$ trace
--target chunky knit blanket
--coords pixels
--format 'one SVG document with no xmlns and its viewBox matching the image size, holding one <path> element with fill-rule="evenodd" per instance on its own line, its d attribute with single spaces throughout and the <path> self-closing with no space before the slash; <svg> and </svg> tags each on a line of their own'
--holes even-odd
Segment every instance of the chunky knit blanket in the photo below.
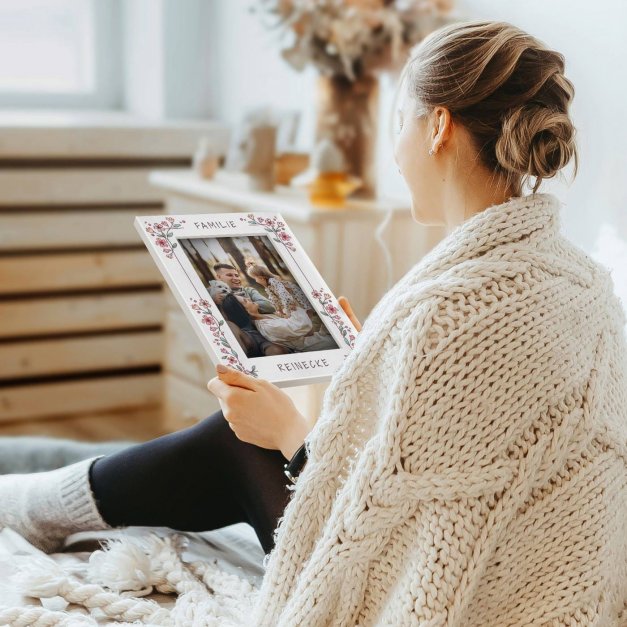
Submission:
<svg viewBox="0 0 627 627">
<path fill-rule="evenodd" d="M 407 625 L 431 626 L 627 625 L 627 351 L 624 310 L 614 293 L 610 272 L 560 234 L 560 202 L 553 194 L 535 193 L 492 206 L 461 223 L 395 285 L 370 313 L 352 351 L 327 388 L 320 417 L 307 439 L 310 457 L 281 519 L 260 589 L 221 598 L 233 608 L 214 624 L 253 624 L 261 627 Z M 193 624 L 209 624 L 218 613 L 205 601 L 203 618 Z"/>
</svg>

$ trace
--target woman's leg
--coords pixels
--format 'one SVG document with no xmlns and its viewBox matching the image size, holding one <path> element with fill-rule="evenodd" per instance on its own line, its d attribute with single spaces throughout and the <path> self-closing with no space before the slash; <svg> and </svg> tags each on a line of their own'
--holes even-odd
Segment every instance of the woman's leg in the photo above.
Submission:
<svg viewBox="0 0 627 627">
<path fill-rule="evenodd" d="M 238 439 L 220 410 L 193 426 L 97 459 L 91 466 L 90 481 L 99 512 L 107 523 L 113 526 L 164 526 L 183 531 L 206 531 L 239 522 L 248 522 L 254 529 L 265 552 L 273 548 L 273 532 L 289 498 L 288 480 L 283 473 L 285 459 L 280 451 L 264 449 Z"/>
</svg>

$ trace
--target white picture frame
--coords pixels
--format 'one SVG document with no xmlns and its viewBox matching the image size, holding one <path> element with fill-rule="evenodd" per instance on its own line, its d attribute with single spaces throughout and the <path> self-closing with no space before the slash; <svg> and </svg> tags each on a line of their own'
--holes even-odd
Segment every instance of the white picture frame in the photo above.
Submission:
<svg viewBox="0 0 627 627">
<path fill-rule="evenodd" d="M 176 299 L 214 364 L 222 363 L 257 378 L 266 379 L 280 387 L 326 382 L 330 379 L 353 348 L 358 332 L 279 212 L 263 212 L 136 216 L 134 225 Z M 285 294 L 276 280 L 270 279 L 271 291 L 259 284 L 242 269 L 241 259 L 260 265 L 261 255 L 273 265 L 274 275 L 284 279 L 283 285 L 291 286 L 290 294 L 298 294 L 295 283 L 307 301 L 287 315 L 287 308 L 258 317 L 264 299 L 277 303 L 276 292 Z M 298 329 L 306 329 L 305 311 L 313 327 L 307 336 L 286 327 L 281 311 L 292 325 L 298 318 L 302 325 Z M 213 266 L 220 263 L 233 266 L 237 271 L 222 267 L 222 277 L 226 271 L 229 283 L 217 283 Z M 239 275 L 242 287 L 256 290 L 232 290 Z M 281 354 L 265 354 L 276 350 L 278 345 L 289 351 Z M 215 300 L 223 291 L 224 297 L 219 307 Z M 226 244 L 237 260 L 223 248 Z M 229 294 L 238 298 L 225 300 Z M 292 339 L 283 339 L 283 332 Z M 257 335 L 263 329 L 266 336 Z M 205 272 L 202 262 L 208 264 Z"/>
</svg>

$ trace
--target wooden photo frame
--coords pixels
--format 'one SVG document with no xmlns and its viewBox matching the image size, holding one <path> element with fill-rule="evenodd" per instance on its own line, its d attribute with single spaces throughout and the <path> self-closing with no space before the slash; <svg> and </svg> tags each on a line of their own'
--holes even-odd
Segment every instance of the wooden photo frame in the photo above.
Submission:
<svg viewBox="0 0 627 627">
<path fill-rule="evenodd" d="M 149 216 L 136 216 L 135 226 L 180 306 L 189 320 L 214 364 L 222 363 L 255 377 L 266 379 L 281 387 L 328 381 L 354 346 L 358 332 L 280 214 L 271 212 L 233 213 Z"/>
</svg>

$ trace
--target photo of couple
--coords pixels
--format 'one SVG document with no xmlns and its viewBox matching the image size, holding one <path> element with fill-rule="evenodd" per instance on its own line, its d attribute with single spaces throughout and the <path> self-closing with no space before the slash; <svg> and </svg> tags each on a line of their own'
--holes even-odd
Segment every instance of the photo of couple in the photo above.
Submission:
<svg viewBox="0 0 627 627">
<path fill-rule="evenodd" d="M 178 239 L 182 247 L 247 357 L 256 357 L 334 349 L 338 346 L 312 305 L 266 236 L 238 236 L 227 237 Z"/>
</svg>

